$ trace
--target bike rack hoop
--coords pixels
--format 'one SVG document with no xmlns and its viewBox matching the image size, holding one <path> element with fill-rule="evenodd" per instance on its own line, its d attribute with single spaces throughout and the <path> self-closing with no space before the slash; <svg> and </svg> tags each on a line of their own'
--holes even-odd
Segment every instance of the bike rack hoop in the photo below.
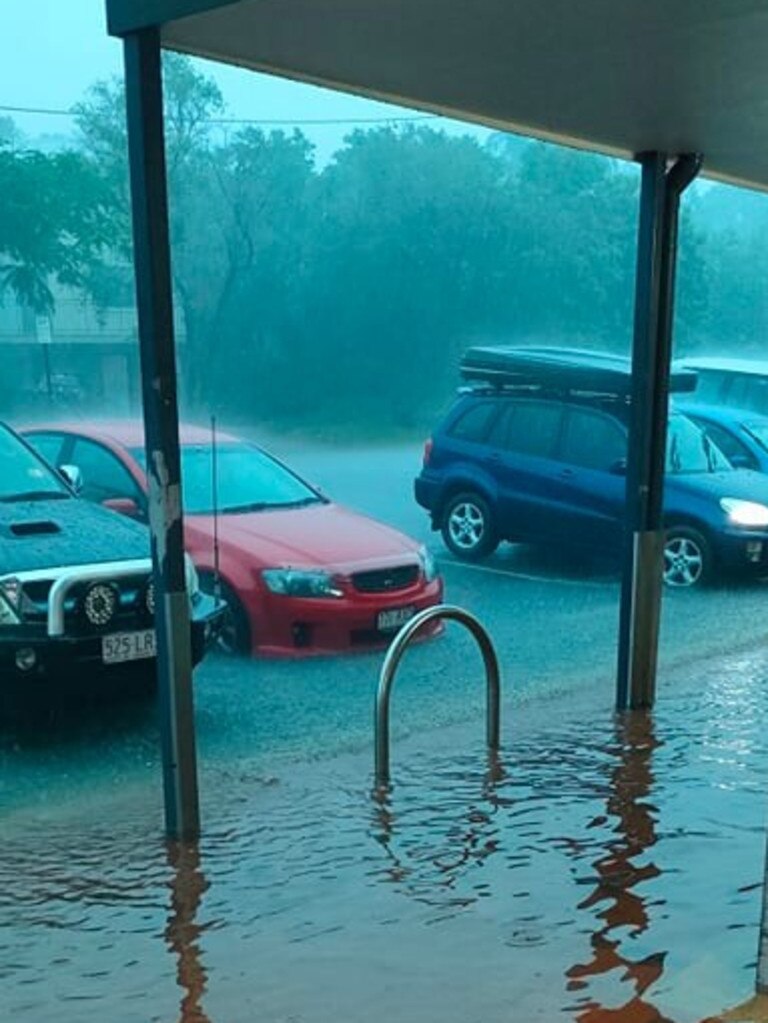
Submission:
<svg viewBox="0 0 768 1023">
<path fill-rule="evenodd" d="M 437 620 L 448 620 L 455 621 L 467 628 L 476 640 L 483 658 L 486 676 L 487 695 L 486 716 L 486 739 L 489 750 L 498 750 L 500 741 L 500 670 L 494 646 L 486 629 L 471 613 L 455 605 L 442 604 L 431 607 L 417 614 L 401 628 L 388 648 L 380 674 L 375 707 L 375 778 L 377 787 L 387 787 L 390 780 L 390 697 L 395 674 L 406 651 L 416 635 L 427 623 Z"/>
</svg>

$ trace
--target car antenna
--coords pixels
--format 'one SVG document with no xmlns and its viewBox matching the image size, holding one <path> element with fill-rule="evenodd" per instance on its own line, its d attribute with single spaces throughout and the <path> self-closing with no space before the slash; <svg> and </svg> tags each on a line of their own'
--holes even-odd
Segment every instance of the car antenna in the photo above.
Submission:
<svg viewBox="0 0 768 1023">
<path fill-rule="evenodd" d="M 219 552 L 218 513 L 218 452 L 216 422 L 216 416 L 212 414 L 211 419 L 212 481 L 213 541 L 214 573 L 214 597 L 217 604 L 221 602 L 221 585 Z"/>
</svg>

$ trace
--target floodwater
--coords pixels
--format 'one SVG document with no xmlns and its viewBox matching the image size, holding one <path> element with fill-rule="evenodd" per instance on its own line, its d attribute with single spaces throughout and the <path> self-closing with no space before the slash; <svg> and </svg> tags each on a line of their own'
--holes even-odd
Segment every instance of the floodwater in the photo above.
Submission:
<svg viewBox="0 0 768 1023">
<path fill-rule="evenodd" d="M 166 845 L 158 838 L 159 800 L 156 786 L 137 782 L 94 790 L 90 797 L 13 809 L 5 818 L 0 859 L 0 1018 L 20 1023 L 145 1023 L 156 1020 L 189 1023 L 390 1023 L 486 1023 L 573 1020 L 583 1023 L 695 1023 L 748 999 L 754 982 L 768 776 L 765 654 L 755 652 L 696 664 L 664 679 L 656 712 L 614 717 L 609 695 L 578 694 L 505 709 L 503 750 L 490 760 L 481 743 L 482 717 L 394 741 L 392 791 L 372 794 L 370 749 L 282 767 L 274 777 L 245 760 L 217 758 L 203 764 L 204 837 L 197 846 Z"/>
</svg>

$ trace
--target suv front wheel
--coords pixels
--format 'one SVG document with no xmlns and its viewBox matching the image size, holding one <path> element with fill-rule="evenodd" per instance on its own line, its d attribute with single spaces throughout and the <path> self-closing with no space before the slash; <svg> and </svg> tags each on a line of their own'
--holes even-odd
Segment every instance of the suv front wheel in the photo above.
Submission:
<svg viewBox="0 0 768 1023">
<path fill-rule="evenodd" d="M 486 500 L 478 494 L 467 492 L 454 495 L 446 505 L 443 516 L 442 535 L 447 548 L 458 557 L 465 560 L 479 560 L 491 554 L 498 546 L 499 540 L 493 523 L 491 510 Z"/>
<path fill-rule="evenodd" d="M 668 586 L 678 588 L 688 588 L 704 584 L 710 579 L 712 572 L 712 551 L 707 538 L 697 530 L 690 527 L 679 526 L 668 529 L 665 540 L 663 575 L 664 581 Z"/>
</svg>

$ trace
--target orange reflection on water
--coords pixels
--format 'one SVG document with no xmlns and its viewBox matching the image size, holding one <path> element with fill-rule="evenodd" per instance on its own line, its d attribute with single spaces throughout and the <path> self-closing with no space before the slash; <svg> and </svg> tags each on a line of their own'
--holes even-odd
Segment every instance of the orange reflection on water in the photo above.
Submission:
<svg viewBox="0 0 768 1023">
<path fill-rule="evenodd" d="M 606 816 L 593 820 L 593 827 L 615 820 L 615 838 L 608 843 L 604 853 L 593 864 L 597 877 L 593 890 L 579 905 L 579 909 L 595 909 L 599 928 L 591 935 L 591 957 L 588 962 L 575 964 L 566 973 L 569 991 L 587 990 L 595 978 L 616 974 L 620 984 L 631 984 L 632 995 L 621 1005 L 608 1007 L 595 998 L 581 999 L 574 1009 L 578 1023 L 673 1023 L 645 998 L 647 990 L 662 976 L 666 955 L 663 950 L 635 960 L 627 954 L 626 942 L 618 932 L 628 930 L 629 936 L 636 937 L 646 931 L 650 924 L 647 899 L 638 887 L 660 876 L 661 870 L 654 862 L 641 862 L 656 842 L 656 809 L 647 799 L 653 788 L 652 756 L 660 742 L 655 738 L 652 717 L 644 712 L 632 712 L 616 717 L 616 746 L 608 751 L 616 761 L 610 772 Z"/>
<path fill-rule="evenodd" d="M 201 1006 L 201 1001 L 206 989 L 207 975 L 201 959 L 199 940 L 202 929 L 195 919 L 203 896 L 210 885 L 200 868 L 199 848 L 196 843 L 169 842 L 167 846 L 169 865 L 173 868 L 170 911 L 164 937 L 169 948 L 177 957 L 177 983 L 183 993 L 180 1005 L 179 1023 L 212 1023 Z"/>
<path fill-rule="evenodd" d="M 388 865 L 381 873 L 385 880 L 396 884 L 401 892 L 429 905 L 457 907 L 471 905 L 479 898 L 476 892 L 460 895 L 456 894 L 457 881 L 470 869 L 492 857 L 499 849 L 498 827 L 494 819 L 500 805 L 497 787 L 505 780 L 505 771 L 500 755 L 495 751 L 489 751 L 486 770 L 478 798 L 466 803 L 459 798 L 455 817 L 444 820 L 442 806 L 423 808 L 427 815 L 434 813 L 446 831 L 442 841 L 436 841 L 432 852 L 425 854 L 426 846 L 420 843 L 414 848 L 403 847 L 402 853 L 397 851 L 398 830 L 408 831 L 405 824 L 400 830 L 398 816 L 393 807 L 391 791 L 387 787 L 375 789 L 371 794 L 373 807 L 371 835 L 386 853 Z M 469 784 L 474 782 L 471 774 Z"/>
</svg>

